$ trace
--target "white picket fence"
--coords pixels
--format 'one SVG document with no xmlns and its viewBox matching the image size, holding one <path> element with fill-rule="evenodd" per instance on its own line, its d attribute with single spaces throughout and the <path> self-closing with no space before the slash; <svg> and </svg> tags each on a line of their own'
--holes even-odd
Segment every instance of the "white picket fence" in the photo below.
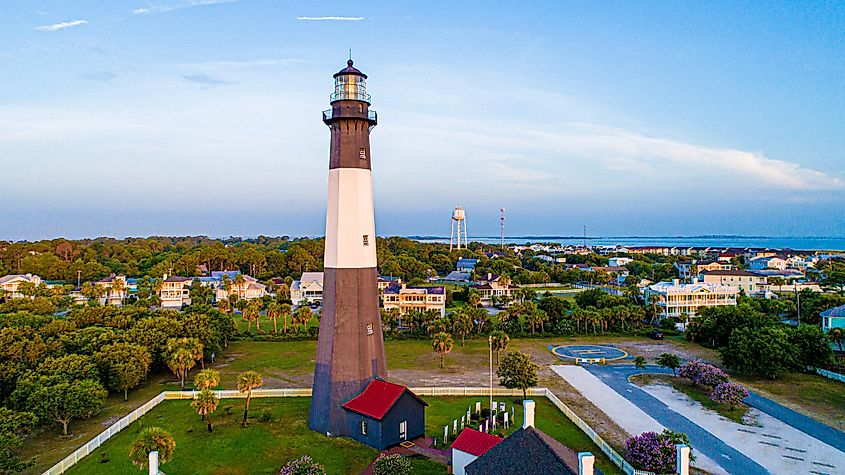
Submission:
<svg viewBox="0 0 845 475">
<path fill-rule="evenodd" d="M 845 375 L 838 373 L 826 370 L 819 368 L 814 368 L 816 373 L 830 379 L 837 380 L 837 381 L 845 383 Z"/>
<path fill-rule="evenodd" d="M 164 391 L 143 405 L 122 418 L 61 461 L 42 474 L 45 475 L 58 475 L 63 473 L 103 444 L 108 439 L 122 430 L 165 400 L 185 400 L 194 398 L 196 391 Z M 567 406 L 548 388 L 530 388 L 525 392 L 530 396 L 545 397 L 587 435 L 602 451 L 605 455 L 627 475 L 654 475 L 654 473 L 635 469 L 607 443 L 585 422 Z M 418 387 L 409 389 L 419 396 L 444 396 L 489 397 L 491 392 L 490 388 L 478 387 Z M 311 397 L 312 388 L 296 388 L 294 389 L 257 389 L 252 392 L 252 397 L 258 398 L 277 397 Z M 493 396 L 521 397 L 524 393 L 520 390 L 495 388 L 491 391 Z M 218 390 L 214 393 L 221 399 L 232 398 L 245 398 L 247 394 L 234 390 Z"/>
</svg>

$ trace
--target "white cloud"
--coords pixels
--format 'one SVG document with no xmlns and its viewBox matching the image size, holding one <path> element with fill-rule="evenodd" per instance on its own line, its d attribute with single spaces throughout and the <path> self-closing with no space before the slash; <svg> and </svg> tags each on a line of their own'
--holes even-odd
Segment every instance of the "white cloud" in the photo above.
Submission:
<svg viewBox="0 0 845 475">
<path fill-rule="evenodd" d="M 164 4 L 151 4 L 146 7 L 142 7 L 132 10 L 132 13 L 137 15 L 142 14 L 149 14 L 164 13 L 191 7 L 204 6 L 237 2 L 239 0 L 182 0 L 182 1 Z"/>
<path fill-rule="evenodd" d="M 326 16 L 316 17 L 302 16 L 297 18 L 297 20 L 302 21 L 361 21 L 365 19 L 364 17 L 335 16 Z"/>
<path fill-rule="evenodd" d="M 55 31 L 73 27 L 89 23 L 85 20 L 75 20 L 73 21 L 69 21 L 46 25 L 37 26 L 35 29 L 41 31 Z"/>
</svg>

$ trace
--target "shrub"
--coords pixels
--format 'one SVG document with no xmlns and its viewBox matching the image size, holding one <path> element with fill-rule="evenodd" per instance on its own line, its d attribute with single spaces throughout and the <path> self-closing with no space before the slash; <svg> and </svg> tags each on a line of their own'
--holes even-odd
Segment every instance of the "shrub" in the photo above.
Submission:
<svg viewBox="0 0 845 475">
<path fill-rule="evenodd" d="M 724 382 L 714 387 L 710 397 L 712 401 L 722 404 L 727 404 L 732 408 L 733 408 L 740 404 L 745 398 L 749 396 L 749 392 L 741 385 L 731 382 Z"/>
<path fill-rule="evenodd" d="M 679 376 L 689 380 L 695 384 L 712 387 L 727 381 L 728 377 L 722 370 L 711 365 L 705 363 L 700 360 L 692 360 L 681 366 L 678 372 Z"/>
<path fill-rule="evenodd" d="M 280 470 L 279 475 L 326 475 L 325 469 L 322 465 L 317 463 L 309 456 L 305 455 L 298 459 L 289 462 Z"/>
<path fill-rule="evenodd" d="M 639 469 L 660 473 L 673 473 L 675 468 L 676 458 L 676 449 L 673 440 L 673 436 L 677 437 L 677 434 L 669 434 L 665 431 L 661 435 L 654 432 L 645 432 L 637 436 L 629 438 L 626 442 L 626 457 L 629 462 Z"/>
<path fill-rule="evenodd" d="M 260 414 L 259 418 L 260 422 L 268 422 L 272 419 L 272 415 L 270 411 L 269 410 L 265 410 Z"/>
<path fill-rule="evenodd" d="M 374 475 L 406 475 L 411 473 L 412 463 L 410 459 L 397 454 L 393 454 L 378 458 L 374 466 Z"/>
</svg>

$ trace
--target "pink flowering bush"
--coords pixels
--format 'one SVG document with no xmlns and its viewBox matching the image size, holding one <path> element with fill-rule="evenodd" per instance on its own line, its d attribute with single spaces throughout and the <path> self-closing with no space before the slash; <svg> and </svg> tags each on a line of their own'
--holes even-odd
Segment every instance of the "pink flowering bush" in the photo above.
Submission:
<svg viewBox="0 0 845 475">
<path fill-rule="evenodd" d="M 280 470 L 279 475 L 326 475 L 325 467 L 317 463 L 309 456 L 305 455 L 298 459 L 289 462 Z"/>
<path fill-rule="evenodd" d="M 695 384 L 703 386 L 715 387 L 720 384 L 728 381 L 728 377 L 726 373 L 720 369 L 716 367 L 698 360 L 694 360 L 686 363 L 681 367 L 678 374 L 682 377 L 689 380 Z"/>
<path fill-rule="evenodd" d="M 710 396 L 710 399 L 715 402 L 722 404 L 727 404 L 732 408 L 733 408 L 740 404 L 745 398 L 749 396 L 749 392 L 742 385 L 727 381 L 719 384 L 715 386 Z"/>
<path fill-rule="evenodd" d="M 658 434 L 654 432 L 645 432 L 637 436 L 631 437 L 626 442 L 626 459 L 637 468 L 642 470 L 646 470 L 658 473 L 675 473 L 676 453 L 675 444 L 672 439 L 665 434 Z"/>
</svg>

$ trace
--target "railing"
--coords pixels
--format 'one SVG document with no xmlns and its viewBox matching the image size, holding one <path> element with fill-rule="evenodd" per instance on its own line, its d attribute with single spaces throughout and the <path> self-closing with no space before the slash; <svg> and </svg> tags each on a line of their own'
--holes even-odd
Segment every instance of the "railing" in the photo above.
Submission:
<svg viewBox="0 0 845 475">
<path fill-rule="evenodd" d="M 363 92 L 357 91 L 343 91 L 339 93 L 337 92 L 330 94 L 330 102 L 341 100 L 354 100 L 363 101 L 369 103 L 371 102 L 371 95 Z"/>
<path fill-rule="evenodd" d="M 323 110 L 322 113 L 323 121 L 331 120 L 333 117 L 333 109 Z M 367 119 L 377 124 L 378 119 L 377 116 L 377 112 L 373 110 L 368 110 Z"/>
<path fill-rule="evenodd" d="M 164 391 L 143 405 L 122 418 L 65 458 L 46 471 L 41 475 L 58 475 L 63 473 L 103 444 L 107 440 L 165 400 L 182 400 L 193 399 L 197 391 Z M 528 396 L 545 397 L 554 405 L 595 443 L 609 459 L 627 475 L 654 475 L 654 473 L 635 469 L 607 443 L 585 422 L 565 404 L 548 388 L 530 388 L 525 391 Z M 418 387 L 409 389 L 419 396 L 449 396 L 482 397 L 491 395 L 491 389 L 482 387 Z M 252 391 L 252 397 L 258 398 L 273 397 L 311 397 L 312 388 L 294 388 L 292 389 L 257 389 Z M 524 395 L 521 390 L 492 388 L 492 396 L 506 396 L 515 397 Z M 234 390 L 218 390 L 214 391 L 218 398 L 245 398 L 247 394 Z"/>
</svg>

